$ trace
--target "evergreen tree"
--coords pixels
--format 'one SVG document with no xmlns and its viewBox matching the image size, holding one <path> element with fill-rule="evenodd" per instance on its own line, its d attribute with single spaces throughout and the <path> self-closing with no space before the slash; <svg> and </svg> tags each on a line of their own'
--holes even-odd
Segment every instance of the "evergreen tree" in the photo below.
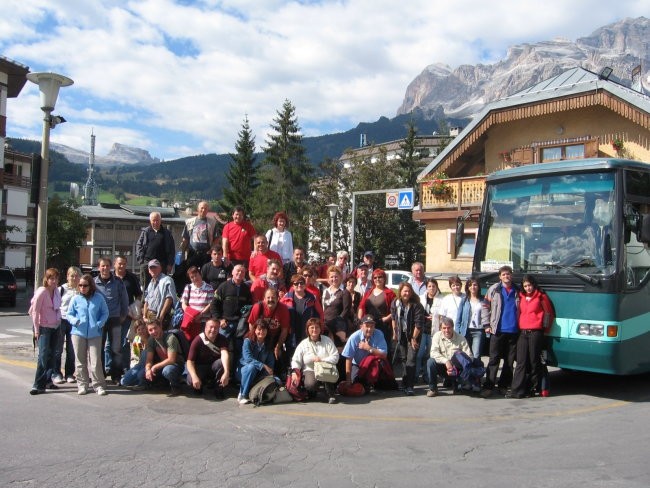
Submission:
<svg viewBox="0 0 650 488">
<path fill-rule="evenodd" d="M 305 204 L 309 196 L 309 185 L 313 170 L 306 156 L 294 107 L 289 100 L 285 100 L 282 109 L 278 112 L 271 125 L 272 131 L 264 149 L 265 158 L 262 162 L 259 174 L 261 184 L 257 189 L 253 211 L 254 220 L 257 228 L 264 228 L 268 226 L 275 212 L 284 210 L 291 220 L 291 230 L 294 236 L 294 243 L 305 243 L 309 209 Z"/>
<path fill-rule="evenodd" d="M 253 206 L 254 191 L 259 184 L 257 176 L 257 171 L 255 151 L 255 139 L 250 128 L 248 119 L 246 115 L 241 129 L 238 134 L 238 139 L 235 147 L 236 153 L 230 154 L 231 162 L 226 178 L 229 183 L 229 187 L 224 187 L 223 192 L 223 198 L 218 202 L 226 213 L 226 220 L 228 220 L 233 208 L 239 206 L 244 208 L 247 215 L 251 213 Z"/>
<path fill-rule="evenodd" d="M 407 133 L 404 140 L 400 145 L 401 152 L 398 159 L 396 171 L 400 185 L 407 188 L 413 188 L 414 196 L 414 206 L 419 205 L 419 188 L 417 180 L 418 175 L 425 166 L 425 162 L 418 149 L 417 129 L 411 120 L 407 126 Z M 402 258 L 404 267 L 410 269 L 410 265 L 414 262 L 420 260 L 425 248 L 425 239 L 424 226 L 413 220 L 411 211 L 405 210 L 398 210 L 399 221 L 398 225 L 402 236 Z"/>
</svg>

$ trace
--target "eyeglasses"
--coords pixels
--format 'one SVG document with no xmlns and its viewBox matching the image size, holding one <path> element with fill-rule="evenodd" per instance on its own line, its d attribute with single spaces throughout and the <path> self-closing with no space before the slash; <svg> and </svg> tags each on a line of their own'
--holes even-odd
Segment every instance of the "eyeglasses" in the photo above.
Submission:
<svg viewBox="0 0 650 488">
<path fill-rule="evenodd" d="M 294 286 L 305 286 L 306 282 L 304 281 L 298 281 L 293 283 Z"/>
<path fill-rule="evenodd" d="M 310 274 L 303 274 L 303 277 L 306 278 L 311 278 L 312 275 Z"/>
<path fill-rule="evenodd" d="M 78 288 L 88 288 L 89 286 L 89 284 L 81 284 L 81 282 L 78 286 L 80 287 Z"/>
</svg>

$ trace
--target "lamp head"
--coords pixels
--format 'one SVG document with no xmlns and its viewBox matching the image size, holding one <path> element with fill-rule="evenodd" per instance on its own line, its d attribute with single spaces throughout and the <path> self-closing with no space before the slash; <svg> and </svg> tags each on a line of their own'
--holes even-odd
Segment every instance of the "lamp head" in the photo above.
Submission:
<svg viewBox="0 0 650 488">
<path fill-rule="evenodd" d="M 26 76 L 28 80 L 38 85 L 41 93 L 41 109 L 46 112 L 50 112 L 54 109 L 58 95 L 59 89 L 61 87 L 69 86 L 73 84 L 73 80 L 65 76 L 53 73 L 45 72 L 40 73 L 28 73 Z"/>
</svg>

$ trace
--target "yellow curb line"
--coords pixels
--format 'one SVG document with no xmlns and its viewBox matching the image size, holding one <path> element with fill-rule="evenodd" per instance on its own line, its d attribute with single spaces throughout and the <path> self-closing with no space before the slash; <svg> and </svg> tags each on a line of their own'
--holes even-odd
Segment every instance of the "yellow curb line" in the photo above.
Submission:
<svg viewBox="0 0 650 488">
<path fill-rule="evenodd" d="M 0 356 L 0 363 L 5 364 L 22 367 L 31 369 L 35 369 L 36 367 L 36 363 L 35 361 L 31 361 L 15 360 L 6 358 L 2 356 Z"/>
<path fill-rule="evenodd" d="M 576 415 L 601 411 L 627 406 L 630 402 L 620 401 L 607 403 L 603 405 L 552 412 L 541 412 L 537 414 L 490 416 L 463 417 L 443 418 L 419 417 L 383 417 L 372 416 L 373 420 L 377 420 L 393 422 L 412 422 L 436 424 L 439 423 L 446 423 L 452 420 L 456 422 L 473 423 L 491 421 L 503 421 L 515 418 L 520 419 L 533 419 L 555 417 L 563 417 L 567 415 Z M 264 411 L 271 413 L 280 415 L 300 417 L 319 418 L 324 418 L 340 420 L 368 420 L 368 415 L 358 415 L 331 414 L 312 412 L 297 412 L 285 411 L 273 408 L 268 408 Z"/>
</svg>

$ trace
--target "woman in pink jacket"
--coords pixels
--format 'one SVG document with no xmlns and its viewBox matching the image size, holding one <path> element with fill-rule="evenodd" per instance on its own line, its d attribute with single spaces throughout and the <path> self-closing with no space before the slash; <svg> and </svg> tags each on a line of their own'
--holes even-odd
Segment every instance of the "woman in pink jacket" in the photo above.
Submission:
<svg viewBox="0 0 650 488">
<path fill-rule="evenodd" d="M 515 398 L 523 398 L 530 395 L 534 395 L 534 389 L 538 387 L 543 374 L 543 366 L 541 360 L 541 354 L 544 343 L 544 335 L 550 328 L 554 320 L 553 306 L 547 295 L 537 285 L 534 277 L 530 275 L 524 275 L 522 282 L 522 289 L 520 293 L 519 324 L 520 333 L 517 341 L 516 362 L 510 397 Z"/>
<path fill-rule="evenodd" d="M 30 392 L 31 396 L 44 393 L 46 389 L 59 389 L 52 383 L 51 378 L 54 367 L 54 351 L 56 347 L 61 317 L 60 309 L 61 303 L 61 296 L 58 288 L 59 276 L 58 270 L 54 268 L 48 268 L 43 278 L 42 286 L 37 289 L 31 302 L 29 313 L 32 318 L 33 324 L 34 336 L 38 344 L 38 359 L 34 382 Z"/>
</svg>

